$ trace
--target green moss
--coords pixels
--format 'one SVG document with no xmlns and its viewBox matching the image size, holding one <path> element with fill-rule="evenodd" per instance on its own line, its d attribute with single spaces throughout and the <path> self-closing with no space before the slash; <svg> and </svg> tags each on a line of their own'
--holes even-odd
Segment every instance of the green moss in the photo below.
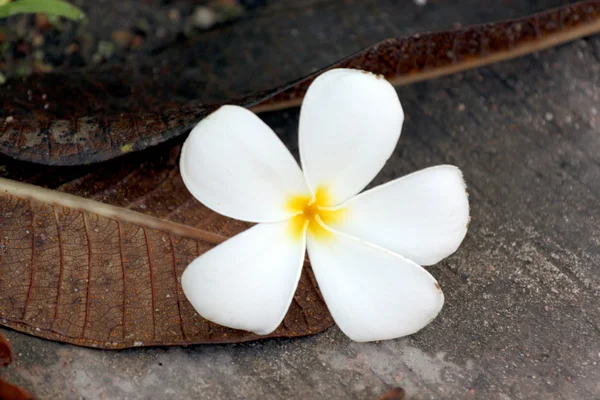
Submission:
<svg viewBox="0 0 600 400">
<path fill-rule="evenodd" d="M 120 147 L 122 153 L 125 153 L 130 152 L 133 148 L 133 144 L 127 144 Z"/>
</svg>

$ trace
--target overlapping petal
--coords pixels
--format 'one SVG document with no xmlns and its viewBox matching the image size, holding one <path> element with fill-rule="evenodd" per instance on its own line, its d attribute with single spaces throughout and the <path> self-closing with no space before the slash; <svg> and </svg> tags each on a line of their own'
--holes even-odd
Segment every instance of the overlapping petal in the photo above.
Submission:
<svg viewBox="0 0 600 400">
<path fill-rule="evenodd" d="M 308 235 L 307 245 L 312 267 L 329 310 L 340 329 L 353 340 L 361 342 L 390 339 L 412 334 L 424 327 L 436 317 L 444 304 L 444 296 L 437 282 L 425 269 L 411 261 L 382 248 L 342 233 L 329 229 L 333 235 L 326 240 L 319 240 Z"/>
<path fill-rule="evenodd" d="M 200 256 L 189 265 L 182 276 L 182 288 L 187 298 L 198 313 L 208 320 L 229 327 L 253 332 L 259 334 L 269 334 L 277 328 L 283 319 L 293 298 L 300 276 L 305 253 L 305 235 L 299 240 L 293 238 L 289 233 L 289 221 L 259 224 L 247 230 Z"/>
<path fill-rule="evenodd" d="M 332 227 L 345 233 L 375 244 L 399 254 L 421 265 L 432 265 L 455 252 L 466 235 L 469 218 L 469 207 L 465 184 L 460 170 L 454 166 L 442 165 L 421 170 L 362 193 L 340 206 L 344 211 L 344 218 L 333 221 Z"/>
<path fill-rule="evenodd" d="M 362 190 L 378 173 L 392 153 L 399 137 L 404 117 L 402 108 L 395 90 L 392 85 L 383 78 L 367 72 L 347 69 L 336 69 L 327 72 L 318 77 L 308 89 L 301 109 L 299 127 L 299 142 L 302 166 L 309 185 L 313 193 L 320 187 L 324 187 L 328 192 L 330 205 L 336 205 L 347 200 Z"/>
<path fill-rule="evenodd" d="M 285 206 L 290 196 L 309 193 L 300 168 L 285 146 L 268 126 L 253 113 L 243 108 L 235 106 L 224 106 L 200 122 L 191 132 L 182 149 L 180 165 L 182 177 L 188 189 L 200 202 L 217 212 L 232 218 L 254 222 L 265 222 L 280 221 L 294 214 Z"/>
</svg>

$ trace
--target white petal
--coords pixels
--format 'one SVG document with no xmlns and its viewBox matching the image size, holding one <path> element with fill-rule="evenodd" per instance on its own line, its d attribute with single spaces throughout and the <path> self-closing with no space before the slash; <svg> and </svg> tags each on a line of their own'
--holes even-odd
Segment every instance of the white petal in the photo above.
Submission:
<svg viewBox="0 0 600 400">
<path fill-rule="evenodd" d="M 205 318 L 218 324 L 259 334 L 269 334 L 277 328 L 283 319 L 294 296 L 301 272 L 305 251 L 305 235 L 300 239 L 293 239 L 289 233 L 289 220 L 284 222 L 259 224 L 245 231 L 202 255 L 191 263 L 184 272 L 182 278 L 182 288 L 187 298 L 198 313 Z"/>
<path fill-rule="evenodd" d="M 425 269 L 411 261 L 389 251 L 339 232 L 330 231 L 334 234 L 325 240 L 317 239 L 308 234 L 307 242 L 309 255 L 312 267 L 329 310 L 335 321 L 343 332 L 352 339 L 360 342 L 391 339 L 409 335 L 418 331 L 432 321 L 443 307 L 444 296 L 436 281 Z"/>
<path fill-rule="evenodd" d="M 363 71 L 346 69 L 336 69 L 327 72 L 318 77 L 308 89 L 301 109 L 299 128 L 299 144 L 303 170 L 313 193 L 320 187 L 326 188 L 330 196 L 330 205 L 336 205 L 348 199 L 363 189 L 378 173 L 392 153 L 399 137 L 404 117 L 402 108 L 395 90 L 392 85 L 383 78 Z"/>
<path fill-rule="evenodd" d="M 180 164 L 181 174 L 188 189 L 200 202 L 217 212 L 232 218 L 254 222 L 268 222 L 279 221 L 290 217 L 294 213 L 285 207 L 290 196 L 309 194 L 308 189 L 301 171 L 293 157 L 272 130 L 252 112 L 237 106 L 223 106 L 200 122 L 191 132 L 182 149 Z"/>
<path fill-rule="evenodd" d="M 442 165 L 421 170 L 362 193 L 339 207 L 345 210 L 343 219 L 339 219 L 331 224 L 335 229 L 388 249 L 422 265 L 432 265 L 455 252 L 466 235 L 469 218 L 468 196 L 461 171 L 454 166 Z"/>
</svg>

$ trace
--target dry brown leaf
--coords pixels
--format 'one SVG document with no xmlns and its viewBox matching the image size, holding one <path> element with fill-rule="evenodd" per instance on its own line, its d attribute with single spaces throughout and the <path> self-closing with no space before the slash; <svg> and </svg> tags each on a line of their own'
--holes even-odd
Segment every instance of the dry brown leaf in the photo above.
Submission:
<svg viewBox="0 0 600 400">
<path fill-rule="evenodd" d="M 0 367 L 5 367 L 9 365 L 12 361 L 12 350 L 10 345 L 6 337 L 0 333 Z"/>
<path fill-rule="evenodd" d="M 0 400 L 30 400 L 34 398 L 27 391 L 0 378 Z M 10 344 L 5 336 L 0 333 L 0 367 L 5 367 L 12 362 L 12 352 Z"/>
<path fill-rule="evenodd" d="M 405 398 L 405 390 L 399 387 L 397 387 L 390 390 L 383 395 L 378 398 L 377 400 L 404 400 Z"/>
<path fill-rule="evenodd" d="M 0 378 L 0 400 L 33 400 L 33 396 L 28 392 L 24 389 L 18 386 L 12 384 Z"/>
<path fill-rule="evenodd" d="M 137 163 L 133 159 L 130 171 L 122 162 L 72 180 L 61 189 L 81 193 L 91 189 L 89 185 L 99 184 L 93 197 L 100 197 L 103 203 L 9 180 L 0 179 L 0 317 L 3 324 L 14 329 L 50 339 L 81 345 L 114 349 L 139 346 L 237 342 L 262 338 L 251 333 L 227 329 L 202 319 L 192 308 L 183 295 L 179 279 L 184 268 L 201 253 L 250 226 L 221 216 L 205 208 L 187 192 L 174 165 L 179 147 L 167 148 L 166 166 L 158 162 Z M 332 321 L 318 292 L 310 269 L 305 268 L 292 306 L 282 325 L 270 337 L 291 337 L 316 333 L 330 326 Z M 46 172 L 33 178 L 44 179 L 50 175 Z M 128 205 L 129 209 L 109 205 Z M 108 179 L 99 179 L 105 172 Z"/>
<path fill-rule="evenodd" d="M 184 73 L 180 53 L 173 54 L 159 62 L 154 58 L 146 65 L 109 66 L 31 76 L 24 80 L 9 80 L 0 93 L 0 151 L 18 159 L 53 165 L 77 165 L 107 160 L 131 151 L 141 150 L 186 133 L 201 119 L 221 104 L 257 105 L 256 110 L 269 110 L 298 105 L 312 80 L 323 71 L 335 67 L 363 69 L 382 75 L 396 85 L 432 78 L 523 55 L 600 31 L 600 1 L 594 0 L 569 5 L 525 18 L 452 30 L 384 40 L 314 73 L 295 76 L 296 80 L 280 85 L 270 83 L 267 90 L 252 89 L 250 94 L 241 96 L 248 91 L 230 91 L 242 83 L 236 81 L 240 74 L 230 70 L 226 80 L 221 75 L 219 58 L 215 57 L 216 66 L 204 65 L 207 70 L 218 69 L 210 76 L 211 81 L 200 85 L 195 74 Z M 266 76 L 278 75 L 271 65 Z M 260 81 L 261 77 L 253 77 L 252 81 Z"/>
</svg>

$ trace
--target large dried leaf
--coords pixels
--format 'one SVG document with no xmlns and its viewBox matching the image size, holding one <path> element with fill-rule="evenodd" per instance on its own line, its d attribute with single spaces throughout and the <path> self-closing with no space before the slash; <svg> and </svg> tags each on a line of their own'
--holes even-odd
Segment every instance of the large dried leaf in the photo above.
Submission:
<svg viewBox="0 0 600 400">
<path fill-rule="evenodd" d="M 248 228 L 250 224 L 223 217 L 206 208 L 187 192 L 178 170 L 180 144 L 173 143 L 100 164 L 77 168 L 49 167 L 27 164 L 0 157 L 0 169 L 4 176 L 56 189 L 52 190 L 5 180 L 0 182 L 0 323 L 11 328 L 49 339 L 84 345 L 111 349 L 138 346 L 236 342 L 260 339 L 265 337 L 225 328 L 208 322 L 197 315 L 182 293 L 179 280 L 181 273 L 190 261 L 219 242 Z M 292 337 L 317 333 L 331 326 L 333 322 L 317 289 L 309 266 L 304 271 L 291 308 L 279 329 L 267 337 Z M 68 196 L 65 192 L 88 198 Z"/>
<path fill-rule="evenodd" d="M 270 57 L 253 57 L 251 48 L 212 47 L 217 43 L 221 45 L 233 32 L 225 30 L 215 42 L 205 40 L 187 52 L 177 48 L 165 52 L 147 64 L 103 67 L 32 76 L 25 80 L 11 80 L 0 92 L 0 151 L 18 159 L 56 165 L 75 165 L 107 160 L 133 150 L 140 150 L 185 133 L 217 105 L 226 102 L 249 106 L 264 101 L 257 109 L 272 109 L 298 104 L 316 73 L 308 74 L 306 68 L 295 69 Z M 384 40 L 333 65 L 337 67 L 359 68 L 382 74 L 397 85 L 442 75 L 517 56 L 600 31 L 600 1 L 594 0 L 570 5 L 527 18 L 463 29 Z M 259 27 L 270 41 L 274 41 L 281 24 L 281 14 L 263 20 Z M 252 55 L 251 65 L 261 73 L 239 74 L 241 64 L 248 70 L 248 62 L 237 60 L 241 54 Z M 250 27 L 242 25 L 235 32 L 250 35 Z M 357 5 L 347 8 L 356 11 Z M 281 93 L 269 100 L 277 91 Z"/>
<path fill-rule="evenodd" d="M 57 192 L 39 192 L 40 188 L 30 187 L 46 201 L 18 198 L 8 193 L 0 206 L 0 215 L 7 216 L 8 208 L 17 207 L 20 218 L 0 218 L 0 232 L 14 231 L 27 236 L 9 237 L 0 250 L 0 321 L 9 327 L 47 338 L 76 344 L 109 348 L 119 348 L 140 345 L 161 345 L 254 340 L 262 337 L 244 332 L 231 330 L 209 323 L 198 316 L 183 296 L 178 279 L 183 269 L 198 253 L 247 228 L 249 224 L 225 218 L 209 210 L 192 197 L 183 184 L 177 164 L 181 145 L 174 143 L 101 164 L 78 168 L 44 167 L 14 162 L 7 158 L 1 159 L 5 176 L 57 189 Z M 289 313 L 280 328 L 269 337 L 297 336 L 315 333 L 330 326 L 332 321 L 318 292 L 310 269 L 306 269 Z M 104 204 L 122 207 L 114 211 L 122 217 L 106 217 L 107 212 L 98 213 L 66 208 L 47 196 L 57 196 L 58 191 L 71 193 L 100 201 Z M 64 280 L 67 263 L 59 257 L 71 254 L 73 242 L 80 246 L 79 257 L 68 262 L 81 264 L 78 270 L 81 287 L 71 287 L 70 296 L 65 306 L 57 308 L 60 269 Z M 109 309 L 107 326 L 96 322 L 85 325 L 83 311 L 88 303 L 86 297 L 89 289 L 103 286 L 111 279 L 111 291 L 96 302 L 92 298 L 88 318 Z M 38 283 L 32 293 L 34 311 L 25 315 L 25 288 L 30 284 L 32 259 Z M 7 297 L 3 285 L 19 281 L 20 311 L 15 311 L 14 295 Z M 6 261 L 9 254 L 16 254 L 25 259 L 18 271 Z M 123 308 L 124 295 L 137 292 L 144 294 L 138 303 L 129 303 Z M 153 283 L 149 273 L 151 266 L 155 274 L 154 289 L 161 308 L 153 308 L 151 296 Z M 143 225 L 122 220 L 123 214 L 142 215 Z M 58 322 L 52 319 L 62 316 L 63 311 L 79 319 L 73 324 L 69 320 Z M 138 279 L 117 272 L 123 268 L 122 260 L 127 267 L 133 262 L 132 271 Z M 122 336 L 110 339 L 107 335 L 110 326 Z M 178 318 L 175 305 L 180 307 L 183 323 Z M 43 264 L 37 264 L 38 257 L 46 257 Z M 103 243 L 101 235 L 107 235 L 108 243 Z M 187 234 L 177 233 L 177 229 L 184 229 Z M 13 277 L 6 277 L 7 271 L 12 271 Z M 130 332 L 133 317 L 136 323 Z M 88 244 L 88 234 L 94 239 Z M 127 213 L 132 209 L 140 214 Z M 86 281 L 91 272 L 92 280 Z M 62 227 L 60 238 L 58 226 Z M 173 225 L 165 221 L 182 224 Z M 86 201 L 78 198 L 77 203 Z M 152 340 L 155 329 L 157 336 Z"/>
<path fill-rule="evenodd" d="M 225 328 L 202 319 L 186 300 L 180 285 L 180 276 L 187 265 L 195 258 L 224 240 L 222 235 L 152 217 L 78 197 L 8 180 L 2 179 L 0 183 L 0 225 L 2 233 L 0 255 L 0 313 L 3 324 L 12 328 L 46 338 L 80 345 L 112 349 L 139 346 L 235 342 L 259 339 L 257 335 Z M 305 268 L 292 306 L 282 325 L 270 337 L 290 337 L 315 333 L 331 325 L 331 320 L 317 291 L 310 270 Z M 231 231 L 223 217 L 208 213 L 212 217 L 206 229 Z"/>
</svg>

